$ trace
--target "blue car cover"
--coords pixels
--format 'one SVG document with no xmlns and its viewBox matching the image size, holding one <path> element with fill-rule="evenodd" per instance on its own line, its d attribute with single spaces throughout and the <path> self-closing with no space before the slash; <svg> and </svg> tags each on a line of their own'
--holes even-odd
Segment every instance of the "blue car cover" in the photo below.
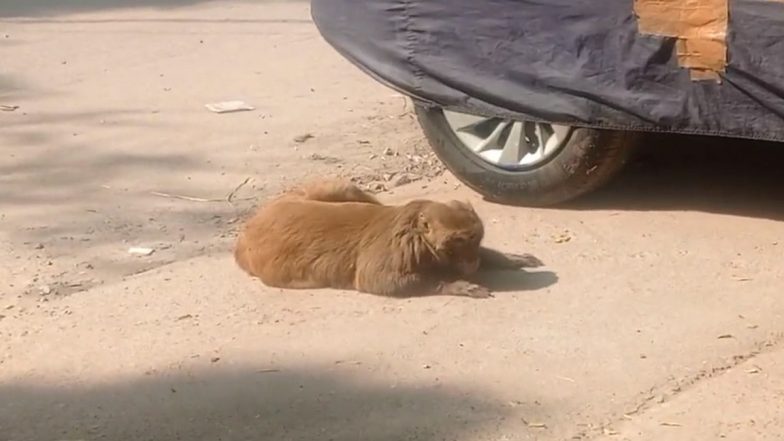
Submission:
<svg viewBox="0 0 784 441">
<path fill-rule="evenodd" d="M 599 128 L 700 134 L 784 141 L 784 2 L 776 0 L 736 0 L 704 1 L 700 9 L 689 10 L 681 5 L 700 4 L 699 0 L 684 1 L 624 0 L 311 0 L 312 16 L 324 39 L 340 53 L 373 77 L 424 104 L 484 115 Z"/>
</svg>

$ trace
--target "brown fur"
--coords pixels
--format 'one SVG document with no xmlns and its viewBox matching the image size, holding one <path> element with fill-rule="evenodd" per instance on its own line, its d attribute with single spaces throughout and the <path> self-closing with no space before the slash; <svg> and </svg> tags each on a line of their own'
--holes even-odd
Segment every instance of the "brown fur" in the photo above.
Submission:
<svg viewBox="0 0 784 441">
<path fill-rule="evenodd" d="M 269 286 L 284 288 L 327 288 L 350 289 L 382 295 L 411 295 L 442 294 L 486 297 L 490 295 L 487 289 L 461 279 L 469 278 L 481 265 L 498 268 L 520 268 L 524 266 L 539 266 L 541 262 L 529 255 L 515 256 L 480 247 L 484 232 L 481 220 L 469 204 L 457 201 L 445 203 L 417 199 L 401 206 L 386 206 L 352 184 L 341 181 L 329 181 L 304 186 L 283 195 L 264 206 L 246 223 L 238 238 L 235 249 L 235 259 L 240 267 Z"/>
<path fill-rule="evenodd" d="M 326 202 L 361 202 L 381 205 L 381 203 L 373 196 L 363 191 L 353 184 L 344 180 L 338 179 L 324 181 L 314 181 L 288 191 L 280 196 L 284 198 L 292 198 L 303 199 Z"/>
</svg>

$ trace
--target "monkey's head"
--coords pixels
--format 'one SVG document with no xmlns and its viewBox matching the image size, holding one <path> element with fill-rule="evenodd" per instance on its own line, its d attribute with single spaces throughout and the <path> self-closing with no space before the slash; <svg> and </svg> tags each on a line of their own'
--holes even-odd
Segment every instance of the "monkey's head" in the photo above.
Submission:
<svg viewBox="0 0 784 441">
<path fill-rule="evenodd" d="M 480 263 L 479 251 L 484 232 L 482 221 L 469 202 L 451 201 L 446 203 L 430 202 L 423 204 L 418 214 L 417 223 L 418 228 L 433 254 L 439 265 L 459 271 L 462 275 L 470 275 L 478 270 Z"/>
</svg>

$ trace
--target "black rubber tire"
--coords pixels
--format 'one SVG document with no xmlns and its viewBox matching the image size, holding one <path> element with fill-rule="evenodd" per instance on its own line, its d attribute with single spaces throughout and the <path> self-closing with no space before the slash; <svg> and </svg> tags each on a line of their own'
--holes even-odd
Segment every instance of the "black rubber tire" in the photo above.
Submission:
<svg viewBox="0 0 784 441">
<path fill-rule="evenodd" d="M 549 161 L 534 169 L 516 171 L 500 168 L 483 160 L 464 145 L 449 126 L 442 109 L 415 104 L 417 118 L 435 154 L 459 180 L 489 200 L 501 203 L 528 206 L 549 206 L 565 202 L 597 189 L 606 183 L 621 170 L 631 155 L 638 136 L 637 132 L 574 128 L 565 146 Z"/>
</svg>

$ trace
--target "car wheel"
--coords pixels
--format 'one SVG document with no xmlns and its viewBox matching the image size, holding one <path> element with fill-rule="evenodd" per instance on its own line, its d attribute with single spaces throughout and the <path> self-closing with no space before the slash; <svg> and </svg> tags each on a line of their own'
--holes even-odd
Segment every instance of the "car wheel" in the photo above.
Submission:
<svg viewBox="0 0 784 441">
<path fill-rule="evenodd" d="M 504 203 L 533 206 L 546 206 L 565 202 L 598 188 L 610 180 L 623 166 L 631 154 L 637 137 L 635 132 L 603 130 L 472 115 L 416 104 L 416 114 L 433 151 L 451 172 L 462 182 L 488 199 Z"/>
</svg>

